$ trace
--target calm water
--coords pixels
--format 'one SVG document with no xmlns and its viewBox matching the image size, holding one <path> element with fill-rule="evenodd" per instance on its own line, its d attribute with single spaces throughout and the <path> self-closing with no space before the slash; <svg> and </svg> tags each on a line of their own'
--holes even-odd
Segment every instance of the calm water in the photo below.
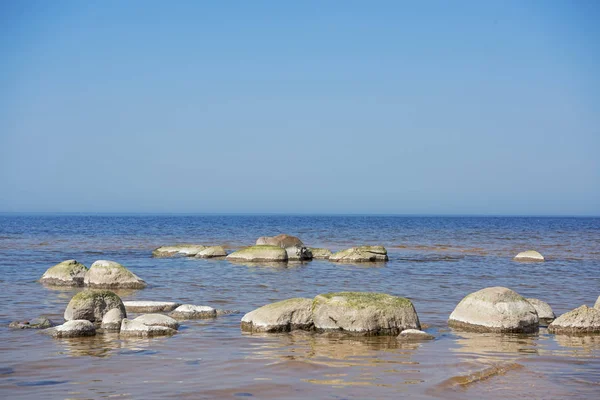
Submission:
<svg viewBox="0 0 600 400">
<path fill-rule="evenodd" d="M 529 336 L 469 334 L 447 330 L 446 320 L 457 303 L 468 293 L 489 286 L 507 286 L 526 296 L 546 300 L 558 315 L 584 304 L 592 305 L 600 293 L 600 218 L 553 218 L 221 216 L 0 216 L 0 398 L 269 398 L 302 398 L 345 399 L 396 398 L 407 394 L 414 398 L 600 398 L 600 336 L 574 337 L 550 335 L 544 330 Z M 410 298 L 435 341 L 419 344 L 400 344 L 394 338 L 336 339 L 304 334 L 261 336 L 241 334 L 239 327 L 240 313 L 208 321 L 187 321 L 175 337 L 146 340 L 120 340 L 117 335 L 99 335 L 93 338 L 57 340 L 35 331 L 8 330 L 9 321 L 47 315 L 59 322 L 69 300 L 79 289 L 50 289 L 35 282 L 48 267 L 71 257 L 89 266 L 98 258 L 121 262 L 151 285 L 144 290 L 118 292 L 124 300 L 165 300 L 249 311 L 264 304 L 292 297 L 311 297 L 324 292 L 348 290 L 385 292 Z M 336 249 L 362 244 L 382 244 L 388 248 L 390 262 L 372 265 L 339 265 L 321 261 L 277 267 L 235 264 L 222 260 L 202 260 L 183 258 L 151 259 L 152 248 L 178 242 L 226 245 L 231 249 L 254 243 L 257 237 L 282 233 L 297 235 L 308 245 Z M 547 257 L 546 263 L 520 264 L 510 260 L 518 251 L 535 248 Z M 467 385 L 458 383 L 499 368 L 503 372 Z"/>
</svg>

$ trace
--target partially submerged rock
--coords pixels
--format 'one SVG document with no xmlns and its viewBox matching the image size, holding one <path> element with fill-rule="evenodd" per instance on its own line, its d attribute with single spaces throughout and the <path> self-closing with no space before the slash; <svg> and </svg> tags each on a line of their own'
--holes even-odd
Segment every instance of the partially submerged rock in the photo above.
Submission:
<svg viewBox="0 0 600 400">
<path fill-rule="evenodd" d="M 127 319 L 123 319 L 120 331 L 120 337 L 140 337 L 145 338 L 159 336 L 166 336 L 175 334 L 176 330 L 163 326 L 150 326 L 146 325 L 141 322 Z"/>
<path fill-rule="evenodd" d="M 596 334 L 600 333 L 600 310 L 583 305 L 556 318 L 548 327 L 549 332 L 559 334 Z"/>
<path fill-rule="evenodd" d="M 182 304 L 180 303 L 172 302 L 150 301 L 125 301 L 123 304 L 128 312 L 137 313 L 150 313 L 165 312 L 169 312 L 174 310 Z"/>
<path fill-rule="evenodd" d="M 85 290 L 76 294 L 70 301 L 65 311 L 64 316 L 64 320 L 86 320 L 93 322 L 100 323 L 103 319 L 104 315 L 110 310 L 117 308 L 122 311 L 122 315 L 126 316 L 125 308 L 119 296 L 112 292 L 107 290 Z"/>
<path fill-rule="evenodd" d="M 296 247 L 294 246 L 304 247 L 303 242 L 297 237 L 285 234 L 281 234 L 276 236 L 270 237 L 266 237 L 268 236 L 258 238 L 255 245 L 267 245 L 276 246 L 281 248 Z"/>
<path fill-rule="evenodd" d="M 414 341 L 431 340 L 435 339 L 435 337 L 423 331 L 415 329 L 408 329 L 403 331 L 399 334 L 397 338 L 404 341 Z"/>
<path fill-rule="evenodd" d="M 45 317 L 40 317 L 30 320 L 32 321 L 15 321 L 10 323 L 8 327 L 15 329 L 43 329 L 50 328 L 56 325 L 49 319 Z"/>
<path fill-rule="evenodd" d="M 227 260 L 240 261 L 257 262 L 261 261 L 270 262 L 286 262 L 288 258 L 286 250 L 280 247 L 269 245 L 257 245 L 242 249 L 232 253 L 227 256 Z"/>
<path fill-rule="evenodd" d="M 517 293 L 505 287 L 489 287 L 467 295 L 456 307 L 450 316 L 448 323 L 450 327 L 472 331 L 485 332 L 516 333 L 527 333 L 538 330 L 539 320 L 538 315 L 533 305 Z"/>
<path fill-rule="evenodd" d="M 317 295 L 313 302 L 313 319 L 315 327 L 318 331 L 341 331 L 352 334 L 369 336 L 380 335 L 397 335 L 405 329 L 421 329 L 417 314 L 411 301 L 405 298 L 393 296 L 381 293 L 361 292 L 341 292 Z"/>
<path fill-rule="evenodd" d="M 333 254 L 329 249 L 323 248 L 311 248 L 313 247 L 309 248 L 309 249 L 312 254 L 313 259 L 329 259 L 329 257 Z"/>
<path fill-rule="evenodd" d="M 203 319 L 214 318 L 218 315 L 214 308 L 207 306 L 201 306 L 195 305 L 185 304 L 178 307 L 172 312 L 168 315 L 173 318 L 182 320 L 189 319 Z"/>
<path fill-rule="evenodd" d="M 162 257 L 185 256 L 191 257 L 196 255 L 207 247 L 203 245 L 193 244 L 175 244 L 177 245 L 163 246 L 158 248 L 153 251 L 152 255 L 159 258 Z"/>
<path fill-rule="evenodd" d="M 145 314 L 138 317 L 133 320 L 135 322 L 139 322 L 145 325 L 150 326 L 161 326 L 170 328 L 176 330 L 180 327 L 179 322 L 173 318 L 163 314 Z"/>
<path fill-rule="evenodd" d="M 532 298 L 525 299 L 534 307 L 538 315 L 540 323 L 548 324 L 553 321 L 556 317 L 552 309 L 549 304 L 545 302 L 538 299 Z"/>
<path fill-rule="evenodd" d="M 78 337 L 93 336 L 96 334 L 96 330 L 94 324 L 87 320 L 69 320 L 63 324 L 49 330 L 52 336 L 56 338 L 71 338 Z"/>
<path fill-rule="evenodd" d="M 225 250 L 222 246 L 209 246 L 199 252 L 194 256 L 197 258 L 208 258 L 223 257 L 227 256 L 227 252 Z"/>
<path fill-rule="evenodd" d="M 119 288 L 138 289 L 146 287 L 146 283 L 139 277 L 117 262 L 105 260 L 99 260 L 94 262 L 89 270 L 86 274 L 84 280 L 85 285 L 94 288 L 106 288 L 115 289 Z"/>
<path fill-rule="evenodd" d="M 104 315 L 102 319 L 101 328 L 107 331 L 116 331 L 120 330 L 121 325 L 122 321 L 126 316 L 120 308 L 113 308 Z"/>
<path fill-rule="evenodd" d="M 48 269 L 40 279 L 40 283 L 56 286 L 84 286 L 84 276 L 88 270 L 86 266 L 74 260 L 66 260 Z"/>
<path fill-rule="evenodd" d="M 535 262 L 539 262 L 544 261 L 544 257 L 538 252 L 534 250 L 530 250 L 519 253 L 515 256 L 513 260 L 518 261 Z"/>
<path fill-rule="evenodd" d="M 309 330 L 313 330 L 312 308 L 313 300 L 306 298 L 292 298 L 263 306 L 244 315 L 241 321 L 241 330 L 249 332 L 289 332 L 296 329 Z"/>
<path fill-rule="evenodd" d="M 288 261 L 298 261 L 311 260 L 313 257 L 312 253 L 306 247 L 298 246 L 293 246 L 285 248 L 286 254 L 287 252 L 287 257 Z"/>
<path fill-rule="evenodd" d="M 387 250 L 382 246 L 359 246 L 337 252 L 330 255 L 329 260 L 335 262 L 348 262 L 352 263 L 363 262 L 369 262 L 388 261 Z"/>
</svg>

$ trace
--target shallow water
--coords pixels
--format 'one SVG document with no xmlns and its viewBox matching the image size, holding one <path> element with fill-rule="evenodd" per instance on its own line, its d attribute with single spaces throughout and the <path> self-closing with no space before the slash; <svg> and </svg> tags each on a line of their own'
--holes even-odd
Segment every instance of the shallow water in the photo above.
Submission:
<svg viewBox="0 0 600 400">
<path fill-rule="evenodd" d="M 549 302 L 557 315 L 584 304 L 592 305 L 600 293 L 600 218 L 544 218 L 253 216 L 32 216 L 0 215 L 0 355 L 0 396 L 4 398 L 170 398 L 330 398 L 334 399 L 395 398 L 406 394 L 414 398 L 596 398 L 600 392 L 600 336 L 576 337 L 548 334 L 544 327 L 536 335 L 501 335 L 455 332 L 447 328 L 446 319 L 464 295 L 487 286 L 507 286 L 527 297 L 536 297 Z M 145 289 L 118 292 L 124 300 L 160 300 L 207 305 L 246 312 L 264 304 L 292 297 L 312 297 L 319 293 L 345 290 L 378 291 L 410 298 L 435 341 L 418 344 L 401 344 L 393 338 L 335 338 L 298 333 L 266 336 L 241 334 L 239 327 L 240 313 L 203 321 L 187 321 L 175 337 L 125 341 L 113 334 L 89 338 L 57 340 L 32 330 L 8 330 L 8 322 L 47 315 L 60 323 L 67 302 L 79 289 L 46 288 L 36 281 L 48 267 L 71 257 L 89 266 L 98 258 L 121 262 L 151 285 Z M 300 236 L 309 246 L 337 249 L 360 244 L 382 244 L 388 248 L 390 262 L 364 265 L 340 265 L 323 261 L 277 266 L 234 264 L 226 261 L 185 258 L 152 259 L 152 248 L 179 242 L 227 245 L 230 249 L 253 243 L 257 237 L 284 232 Z M 548 258 L 545 263 L 517 263 L 510 260 L 517 252 L 534 247 Z"/>
</svg>

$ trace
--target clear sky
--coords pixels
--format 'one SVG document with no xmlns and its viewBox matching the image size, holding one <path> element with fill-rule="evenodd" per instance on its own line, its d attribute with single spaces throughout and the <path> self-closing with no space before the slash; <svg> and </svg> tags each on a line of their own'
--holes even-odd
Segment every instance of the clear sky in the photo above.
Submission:
<svg viewBox="0 0 600 400">
<path fill-rule="evenodd" d="M 0 212 L 330 213 L 600 215 L 600 1 L 590 0 L 568 1 L 269 1 L 0 1 Z"/>
</svg>

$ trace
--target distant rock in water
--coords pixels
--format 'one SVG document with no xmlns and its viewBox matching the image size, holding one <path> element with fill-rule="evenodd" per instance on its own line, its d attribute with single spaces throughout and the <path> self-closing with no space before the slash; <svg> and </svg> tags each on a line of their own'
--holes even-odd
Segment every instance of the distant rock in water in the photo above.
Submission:
<svg viewBox="0 0 600 400">
<path fill-rule="evenodd" d="M 96 330 L 94 324 L 87 320 L 69 320 L 62 325 L 52 328 L 48 330 L 51 335 L 56 338 L 71 338 L 78 337 L 93 336 L 96 334 Z"/>
<path fill-rule="evenodd" d="M 281 234 L 276 236 L 270 237 L 261 237 L 256 240 L 256 245 L 267 245 L 280 247 L 285 249 L 286 248 L 295 246 L 304 247 L 303 242 L 297 237 L 285 234 Z"/>
<path fill-rule="evenodd" d="M 137 313 L 147 313 L 168 312 L 172 311 L 181 305 L 181 303 L 172 302 L 150 301 L 127 301 L 123 303 L 125 307 L 128 312 Z"/>
<path fill-rule="evenodd" d="M 34 319 L 30 321 L 15 321 L 10 323 L 8 327 L 15 329 L 44 329 L 49 328 L 55 326 L 55 325 L 52 321 L 45 317 L 40 317 Z"/>
<path fill-rule="evenodd" d="M 209 246 L 199 252 L 194 256 L 197 258 L 208 258 L 223 257 L 227 256 L 227 252 L 225 250 L 222 246 Z"/>
<path fill-rule="evenodd" d="M 152 255 L 159 258 L 162 257 L 185 256 L 191 257 L 195 256 L 200 252 L 207 248 L 203 245 L 193 244 L 175 244 L 177 245 L 163 246 L 158 248 L 153 251 Z"/>
<path fill-rule="evenodd" d="M 543 256 L 538 252 L 533 250 L 529 250 L 520 253 L 515 256 L 513 260 L 517 261 L 532 262 L 540 262 L 545 260 Z"/>
<path fill-rule="evenodd" d="M 40 282 L 44 284 L 58 286 L 84 286 L 84 276 L 88 270 L 86 266 L 74 260 L 66 260 L 48 269 L 40 279 Z"/>
<path fill-rule="evenodd" d="M 548 324 L 552 322 L 556 317 L 552 309 L 549 304 L 538 299 L 532 298 L 525 299 L 534 307 L 538 315 L 539 319 L 541 323 Z"/>
<path fill-rule="evenodd" d="M 557 334 L 600 334 L 600 310 L 583 305 L 556 318 L 548 327 L 549 332 Z"/>
<path fill-rule="evenodd" d="M 107 331 L 119 331 L 121 326 L 122 321 L 126 316 L 120 308 L 113 308 L 104 315 L 102 319 L 101 328 Z"/>
<path fill-rule="evenodd" d="M 139 337 L 144 338 L 160 336 L 167 336 L 175 334 L 176 330 L 163 326 L 150 326 L 143 323 L 135 320 L 123 319 L 120 331 L 120 337 Z"/>
<path fill-rule="evenodd" d="M 387 250 L 382 246 L 359 246 L 337 252 L 329 256 L 329 260 L 335 262 L 348 262 L 352 263 L 363 262 L 367 262 L 388 261 Z"/>
<path fill-rule="evenodd" d="M 449 318 L 448 325 L 453 328 L 479 332 L 522 333 L 536 332 L 539 325 L 539 318 L 534 306 L 519 294 L 505 287 L 489 287 L 467 295 L 456 307 Z"/>
<path fill-rule="evenodd" d="M 244 315 L 241 321 L 241 330 L 248 332 L 267 332 L 271 333 L 278 332 L 289 332 L 296 329 L 307 330 L 312 330 L 314 326 L 312 318 L 312 308 L 313 300 L 306 298 L 294 298 L 268 304 Z"/>
<path fill-rule="evenodd" d="M 329 249 L 323 248 L 309 248 L 312 254 L 314 260 L 315 259 L 329 259 L 329 257 L 333 254 Z"/>
<path fill-rule="evenodd" d="M 286 250 L 280 247 L 269 245 L 256 245 L 239 250 L 232 253 L 227 256 L 227 260 L 257 262 L 257 261 L 276 262 L 286 262 L 288 258 Z"/>
<path fill-rule="evenodd" d="M 404 341 L 414 341 L 431 340 L 435 339 L 435 337 L 423 331 L 414 329 L 408 329 L 403 331 L 398 335 L 397 339 Z"/>
<path fill-rule="evenodd" d="M 126 316 L 126 310 L 119 296 L 112 292 L 107 290 L 85 290 L 76 294 L 70 301 L 64 313 L 64 319 L 68 321 L 71 320 L 86 320 L 100 324 L 105 314 L 112 309 L 117 308 L 122 312 L 123 316 Z"/>
<path fill-rule="evenodd" d="M 105 260 L 99 260 L 94 262 L 86 274 L 84 280 L 84 285 L 93 288 L 100 288 L 115 289 L 119 288 L 134 289 L 141 289 L 146 287 L 146 283 L 139 277 L 117 262 Z"/>
<path fill-rule="evenodd" d="M 181 320 L 190 319 L 204 319 L 213 318 L 217 317 L 217 312 L 214 308 L 207 306 L 201 306 L 185 304 L 178 307 L 172 312 L 168 315 L 173 318 Z"/>
</svg>

